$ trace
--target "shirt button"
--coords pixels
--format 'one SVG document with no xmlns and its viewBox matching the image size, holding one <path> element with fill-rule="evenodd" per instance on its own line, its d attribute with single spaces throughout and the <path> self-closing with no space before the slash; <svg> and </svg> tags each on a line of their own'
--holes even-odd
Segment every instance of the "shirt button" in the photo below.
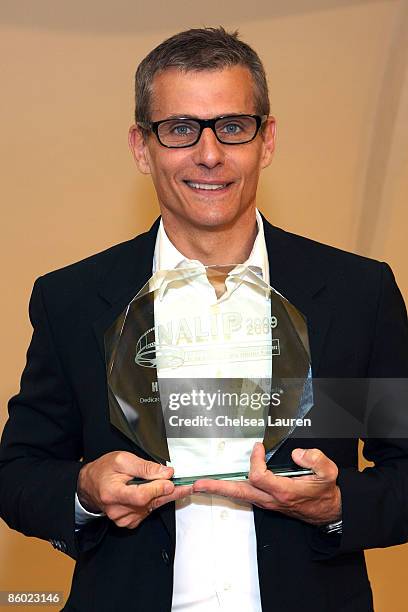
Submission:
<svg viewBox="0 0 408 612">
<path fill-rule="evenodd" d="M 227 510 L 223 510 L 222 512 L 221 510 L 220 517 L 223 521 L 224 520 L 228 519 L 228 512 Z"/>
<path fill-rule="evenodd" d="M 219 451 L 223 451 L 225 448 L 225 443 L 226 445 L 225 441 L 220 441 L 218 445 L 218 449 Z"/>
</svg>

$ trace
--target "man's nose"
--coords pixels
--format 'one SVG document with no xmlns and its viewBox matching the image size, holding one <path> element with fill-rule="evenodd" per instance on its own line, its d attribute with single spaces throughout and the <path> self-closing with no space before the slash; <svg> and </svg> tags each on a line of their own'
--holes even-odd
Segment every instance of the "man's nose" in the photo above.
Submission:
<svg viewBox="0 0 408 612">
<path fill-rule="evenodd" d="M 225 156 L 224 145 L 218 141 L 212 129 L 208 127 L 203 129 L 200 139 L 194 148 L 194 162 L 199 165 L 204 165 L 209 168 L 212 168 L 223 162 Z"/>
</svg>

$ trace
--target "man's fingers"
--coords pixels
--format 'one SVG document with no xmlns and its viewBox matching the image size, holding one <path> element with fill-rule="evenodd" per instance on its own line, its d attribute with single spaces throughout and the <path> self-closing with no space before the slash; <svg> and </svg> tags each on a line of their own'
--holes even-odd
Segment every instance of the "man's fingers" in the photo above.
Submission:
<svg viewBox="0 0 408 612">
<path fill-rule="evenodd" d="M 265 449 L 263 443 L 256 443 L 251 455 L 250 470 L 248 476 L 250 484 L 259 489 L 269 493 L 276 494 L 285 493 L 292 488 L 292 479 L 280 476 L 276 476 L 272 471 L 268 470 L 265 461 Z"/>
<path fill-rule="evenodd" d="M 323 452 L 318 449 L 301 449 L 300 448 L 292 450 L 292 457 L 296 464 L 302 467 L 311 468 L 319 479 L 331 481 L 331 480 L 335 481 L 338 474 L 338 470 L 336 464 L 326 456 Z"/>
<path fill-rule="evenodd" d="M 171 478 L 174 472 L 173 468 L 168 467 L 154 462 L 148 461 L 143 461 L 138 472 L 133 475 L 148 480 L 168 478 L 166 479 Z"/>
<path fill-rule="evenodd" d="M 235 481 L 203 479 L 196 481 L 193 486 L 193 492 L 196 493 L 200 492 L 215 495 L 219 495 L 249 502 L 255 504 L 265 503 L 270 500 L 270 496 L 263 491 L 255 488 L 247 481 Z"/>
<path fill-rule="evenodd" d="M 165 480 L 153 480 L 152 482 L 148 482 L 141 485 L 136 485 L 137 488 L 136 493 L 141 505 L 149 505 L 155 498 L 173 493 L 175 487 L 173 483 L 169 481 Z"/>
<path fill-rule="evenodd" d="M 130 491 L 128 494 L 126 505 L 137 506 L 145 506 L 151 509 L 154 509 L 171 501 L 183 498 L 192 493 L 192 486 L 187 485 L 183 486 L 175 486 L 171 481 L 163 480 L 157 480 L 139 485 L 125 485 Z"/>
<path fill-rule="evenodd" d="M 152 480 L 158 478 L 171 478 L 174 469 L 155 462 L 142 459 L 131 453 L 124 451 L 116 453 L 114 460 L 114 470 L 123 474 L 142 478 L 148 480 Z"/>
<path fill-rule="evenodd" d="M 165 504 L 185 497 L 193 492 L 191 486 L 173 486 L 173 492 L 169 494 L 152 497 L 155 493 L 160 492 L 160 483 L 156 482 L 133 486 L 131 488 L 140 490 L 132 494 L 132 497 L 126 505 L 120 504 L 116 504 L 107 510 L 107 516 L 119 527 L 134 528 L 151 513 L 156 509 Z M 155 487 L 148 487 L 151 483 Z"/>
<path fill-rule="evenodd" d="M 202 492 L 216 495 L 220 495 L 235 498 L 243 498 L 244 492 L 242 485 L 247 483 L 230 481 L 206 479 L 199 479 L 193 485 L 193 492 L 195 493 Z"/>
<path fill-rule="evenodd" d="M 153 510 L 158 508 L 170 502 L 185 498 L 186 496 L 191 495 L 193 491 L 193 487 L 189 485 L 179 485 L 175 486 L 173 492 L 169 495 L 160 496 L 156 498 L 151 502 L 149 507 Z"/>
<path fill-rule="evenodd" d="M 173 492 L 168 495 L 160 495 L 152 499 L 150 494 L 145 498 L 149 500 L 147 504 L 135 506 L 134 504 L 129 505 L 115 504 L 112 509 L 108 513 L 109 518 L 115 521 L 130 516 L 134 517 L 136 513 L 140 512 L 147 515 L 154 510 L 170 502 L 186 497 L 192 493 L 192 486 L 175 486 Z M 144 499 L 143 495 L 138 500 Z M 146 485 L 140 485 L 144 487 Z"/>
<path fill-rule="evenodd" d="M 174 490 L 174 484 L 168 480 L 158 479 L 138 485 L 127 485 L 124 483 L 120 483 L 115 489 L 111 491 L 112 495 L 111 503 L 116 503 L 132 507 L 141 507 L 149 505 L 154 498 L 166 495 L 170 495 Z"/>
<path fill-rule="evenodd" d="M 265 449 L 263 443 L 258 442 L 254 446 L 251 456 L 250 465 L 250 472 L 255 473 L 263 474 L 267 472 L 267 468 L 265 460 Z"/>
</svg>

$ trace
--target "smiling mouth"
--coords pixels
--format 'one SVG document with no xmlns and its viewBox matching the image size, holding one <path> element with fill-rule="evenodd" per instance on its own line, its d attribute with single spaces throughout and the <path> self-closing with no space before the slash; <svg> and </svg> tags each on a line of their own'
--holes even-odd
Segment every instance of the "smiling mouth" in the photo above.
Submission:
<svg viewBox="0 0 408 612">
<path fill-rule="evenodd" d="M 227 187 L 233 183 L 227 182 L 229 183 L 203 183 L 186 180 L 184 182 L 191 188 L 195 190 L 210 191 L 218 191 L 226 188 Z"/>
</svg>

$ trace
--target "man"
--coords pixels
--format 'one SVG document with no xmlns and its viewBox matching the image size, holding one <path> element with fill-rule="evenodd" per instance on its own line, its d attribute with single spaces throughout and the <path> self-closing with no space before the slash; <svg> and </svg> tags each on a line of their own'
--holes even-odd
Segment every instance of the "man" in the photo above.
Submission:
<svg viewBox="0 0 408 612">
<path fill-rule="evenodd" d="M 162 215 L 147 234 L 40 279 L 35 284 L 29 309 L 34 331 L 20 393 L 10 401 L 10 417 L 3 433 L 0 478 L 0 511 L 9 526 L 26 534 L 45 539 L 77 560 L 70 597 L 64 610 L 85 612 L 126 610 L 160 612 L 229 610 L 287 612 L 302 610 L 367 612 L 373 609 L 363 552 L 365 548 L 398 544 L 407 541 L 408 446 L 404 440 L 366 440 L 365 455 L 377 465 L 361 474 L 357 470 L 357 440 L 305 440 L 301 447 L 291 438 L 276 453 L 281 464 L 292 458 L 297 465 L 312 468 L 315 475 L 296 479 L 275 476 L 266 470 L 264 446 L 257 444 L 252 453 L 249 482 L 197 481 L 193 486 L 173 487 L 172 469 L 156 463 L 109 424 L 103 335 L 155 270 L 167 269 L 192 260 L 205 265 L 239 263 L 254 266 L 260 275 L 307 316 L 314 377 L 406 377 L 408 372 L 406 312 L 389 267 L 292 235 L 270 225 L 256 211 L 256 192 L 260 171 L 271 163 L 275 142 L 275 120 L 270 116 L 266 80 L 260 59 L 250 47 L 219 27 L 185 31 L 165 41 L 143 60 L 136 74 L 136 124 L 130 129 L 129 142 L 139 170 L 152 176 Z M 131 488 L 125 483 L 135 475 L 149 482 Z"/>
</svg>

